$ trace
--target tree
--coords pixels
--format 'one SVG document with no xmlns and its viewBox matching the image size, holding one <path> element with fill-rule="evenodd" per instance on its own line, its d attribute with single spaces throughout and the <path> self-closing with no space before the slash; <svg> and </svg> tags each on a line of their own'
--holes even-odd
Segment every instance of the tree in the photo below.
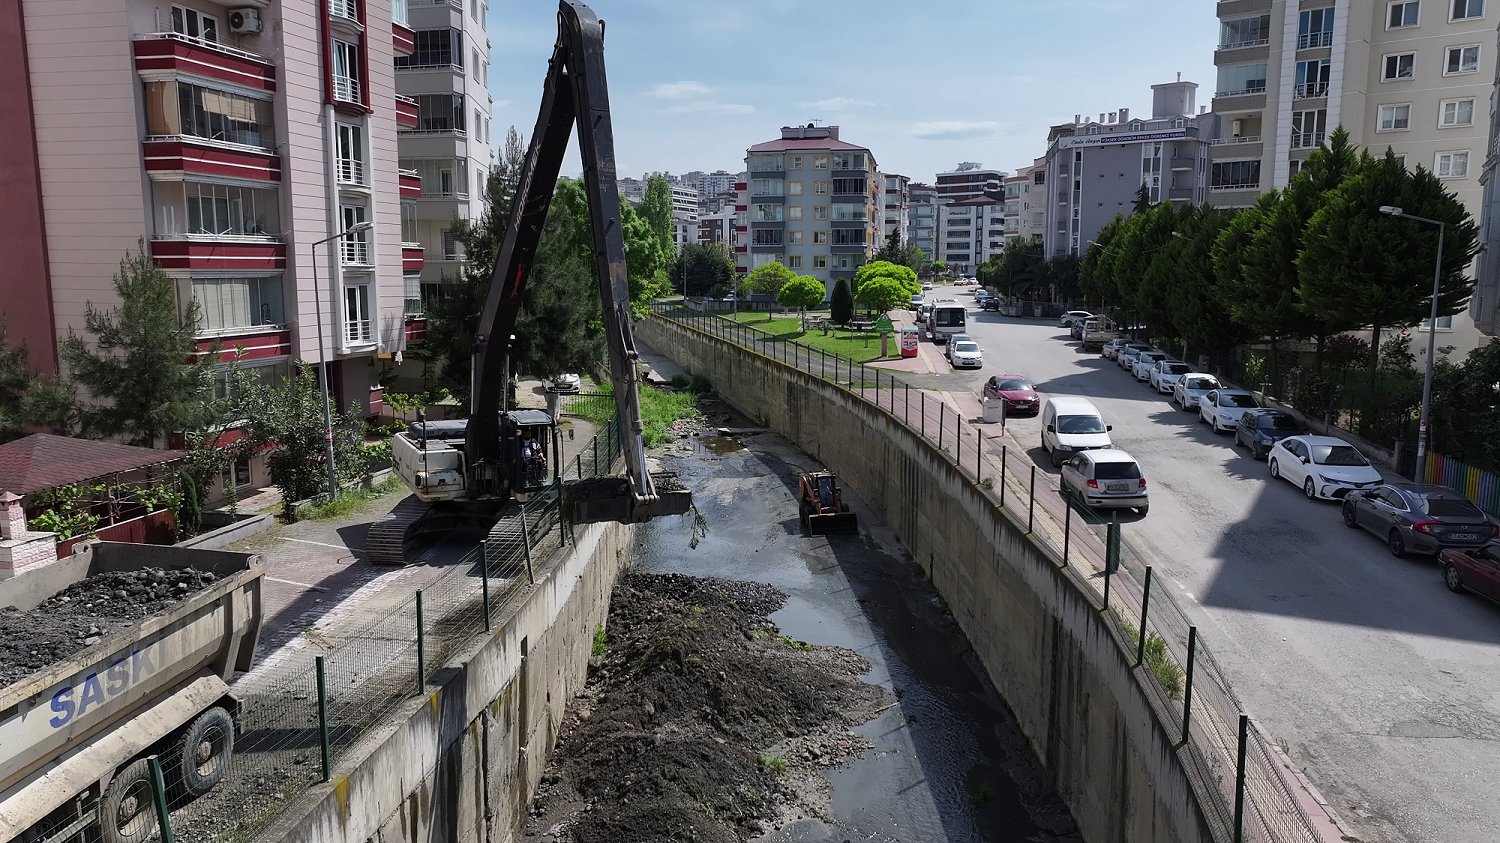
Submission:
<svg viewBox="0 0 1500 843">
<path fill-rule="evenodd" d="M 1044 245 L 1041 237 L 1035 236 L 1022 240 L 1014 240 L 1002 250 L 990 275 L 990 283 L 1009 295 L 1017 295 L 1038 289 L 1045 280 L 1044 255 Z"/>
<path fill-rule="evenodd" d="M 785 307 L 798 309 L 804 330 L 806 325 L 805 314 L 807 308 L 817 306 L 823 302 L 827 292 L 823 283 L 814 277 L 800 274 L 783 285 L 777 296 L 778 303 Z"/>
<path fill-rule="evenodd" d="M 1237 214 L 1207 206 L 1185 208 L 1178 218 L 1178 230 L 1182 237 L 1174 238 L 1175 250 L 1162 250 L 1163 260 L 1170 260 L 1167 310 L 1177 336 L 1188 347 L 1211 352 L 1215 357 L 1224 358 L 1234 346 L 1253 338 L 1254 334 L 1235 321 L 1220 292 L 1220 281 L 1213 269 L 1212 252 L 1222 232 Z"/>
<path fill-rule="evenodd" d="M 915 271 L 906 266 L 884 261 L 877 260 L 860 266 L 856 272 L 852 288 L 857 301 L 863 301 L 859 296 L 859 292 L 867 282 L 877 278 L 889 278 L 896 282 L 906 293 L 906 303 L 910 302 L 910 296 L 921 293 L 922 287 Z"/>
<path fill-rule="evenodd" d="M 1086 249 L 1078 270 L 1080 287 L 1089 301 L 1099 301 L 1101 309 L 1117 302 L 1112 275 L 1112 260 L 1106 260 L 1107 248 L 1119 235 L 1124 226 L 1125 216 L 1118 214 L 1101 228 L 1094 241 Z"/>
<path fill-rule="evenodd" d="M 876 252 L 872 260 L 877 261 L 884 261 L 894 263 L 903 263 L 904 249 L 899 231 L 893 231 L 886 236 L 881 247 Z"/>
<path fill-rule="evenodd" d="M 541 235 L 534 264 L 529 272 L 517 320 L 512 350 L 513 370 L 544 378 L 567 372 L 596 372 L 605 357 L 601 299 L 585 190 L 582 180 L 560 180 Z"/>
<path fill-rule="evenodd" d="M 42 427 L 60 433 L 68 432 L 74 408 L 73 392 L 57 376 L 44 383 L 28 364 L 28 349 L 23 345 L 12 349 L 8 344 L 8 330 L 4 319 L 0 317 L 0 444 L 25 436 L 32 427 Z"/>
<path fill-rule="evenodd" d="M 1396 205 L 1415 215 L 1446 222 L 1438 315 L 1455 315 L 1467 304 L 1475 283 L 1464 273 L 1477 251 L 1478 229 L 1460 201 L 1432 174 L 1420 167 L 1412 174 L 1390 151 L 1380 160 L 1365 156 L 1355 174 L 1338 187 L 1309 221 L 1298 262 L 1301 306 L 1308 313 L 1322 319 L 1347 318 L 1372 329 L 1367 379 L 1374 384 L 1382 329 L 1412 327 L 1429 315 L 1432 303 L 1432 275 L 1437 236 L 1434 227 L 1380 213 L 1380 206 Z"/>
<path fill-rule="evenodd" d="M 894 274 L 878 274 L 869 277 L 859 284 L 855 297 L 855 301 L 877 314 L 882 314 L 909 304 L 912 291 Z"/>
<path fill-rule="evenodd" d="M 84 386 L 95 403 L 81 410 L 83 432 L 92 437 L 123 435 L 130 443 L 152 448 L 170 434 L 198 426 L 202 420 L 204 394 L 212 394 L 216 352 L 200 355 L 194 338 L 201 314 L 196 300 L 188 298 L 179 313 L 175 280 L 165 273 L 145 251 L 143 242 L 137 253 L 124 258 L 112 284 L 121 304 L 104 311 L 87 304 L 84 329 L 94 336 L 94 348 L 70 330 L 61 347 L 61 355 L 75 382 Z"/>
<path fill-rule="evenodd" d="M 1139 214 L 1150 210 L 1153 206 L 1150 200 L 1150 194 L 1146 184 L 1143 181 L 1136 193 L 1133 205 L 1132 214 Z"/>
<path fill-rule="evenodd" d="M 686 296 L 706 296 L 713 289 L 732 285 L 736 274 L 733 264 L 733 257 L 723 245 L 714 244 L 687 243 L 676 258 L 670 273 L 674 290 Z"/>
<path fill-rule="evenodd" d="M 670 185 L 664 176 L 658 173 L 648 177 L 645 191 L 639 206 L 639 213 L 654 234 L 663 255 L 672 256 L 676 253 L 674 230 L 674 213 Z"/>
<path fill-rule="evenodd" d="M 930 266 L 931 270 L 936 274 L 941 275 L 947 271 L 947 266 L 945 262 L 940 260 L 935 260 Z"/>
<path fill-rule="evenodd" d="M 1434 450 L 1492 472 L 1500 472 L 1500 385 L 1500 342 L 1492 341 L 1470 352 L 1464 363 L 1458 366 L 1445 364 L 1441 359 L 1435 373 L 1432 412 Z"/>
<path fill-rule="evenodd" d="M 756 267 L 748 274 L 747 285 L 751 289 L 775 299 L 779 296 L 781 288 L 796 275 L 792 271 L 779 262 L 769 262 Z M 769 310 L 767 316 L 767 321 L 771 320 Z"/>
<path fill-rule="evenodd" d="M 838 278 L 835 283 L 830 300 L 830 320 L 836 325 L 845 326 L 853 316 L 855 303 L 848 279 L 844 278 Z"/>
<path fill-rule="evenodd" d="M 1048 259 L 1046 263 L 1046 280 L 1051 288 L 1054 300 L 1071 301 L 1077 298 L 1082 292 L 1080 276 L 1081 260 L 1070 252 Z"/>
</svg>

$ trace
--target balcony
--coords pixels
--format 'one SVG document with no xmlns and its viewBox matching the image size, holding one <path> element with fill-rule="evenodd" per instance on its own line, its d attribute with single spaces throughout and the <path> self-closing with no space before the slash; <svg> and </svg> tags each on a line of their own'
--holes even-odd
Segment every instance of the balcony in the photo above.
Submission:
<svg viewBox="0 0 1500 843">
<path fill-rule="evenodd" d="M 359 17 L 358 3 L 354 0 L 329 0 L 328 8 L 331 17 L 336 22 L 359 27 L 362 31 L 362 26 Z"/>
<path fill-rule="evenodd" d="M 1196 165 L 1196 159 L 1190 158 L 1172 158 L 1170 164 L 1171 171 L 1190 171 L 1194 169 Z"/>
<path fill-rule="evenodd" d="M 276 67 L 260 55 L 214 42 L 170 32 L 139 34 L 133 44 L 137 72 L 158 74 L 164 72 L 183 73 L 206 77 L 256 90 L 272 91 L 276 90 Z"/>
<path fill-rule="evenodd" d="M 1223 91 L 1215 92 L 1214 99 L 1256 95 L 1266 93 L 1265 85 L 1263 83 L 1258 86 L 1237 90 Z"/>
<path fill-rule="evenodd" d="M 1240 136 L 1214 139 L 1210 141 L 1210 145 L 1214 146 L 1248 144 L 1256 144 L 1261 143 L 1262 139 L 1259 135 L 1254 136 Z"/>
<path fill-rule="evenodd" d="M 356 319 L 354 320 L 346 320 L 344 324 L 344 339 L 347 346 L 361 346 L 374 343 L 373 328 L 373 321 L 368 319 L 362 320 Z"/>
<path fill-rule="evenodd" d="M 392 21 L 392 34 L 393 50 L 396 56 L 411 56 L 415 50 L 415 31 L 400 21 Z"/>
<path fill-rule="evenodd" d="M 1294 85 L 1294 98 L 1298 99 L 1319 98 L 1328 96 L 1329 83 L 1325 82 L 1317 83 L 1306 83 Z"/>
<path fill-rule="evenodd" d="M 422 179 L 418 171 L 403 169 L 398 171 L 400 194 L 401 199 L 414 199 L 421 198 L 422 194 L 421 188 Z"/>
<path fill-rule="evenodd" d="M 362 105 L 361 90 L 359 81 L 351 77 L 334 75 L 333 80 L 333 96 L 336 101 L 356 105 Z"/>
<path fill-rule="evenodd" d="M 1180 188 L 1174 187 L 1168 189 L 1168 197 L 1169 201 L 1191 201 L 1194 197 L 1194 188 Z"/>
<path fill-rule="evenodd" d="M 1260 187 L 1258 182 L 1253 184 L 1233 184 L 1211 185 L 1207 188 L 1210 193 L 1215 193 L 1245 191 L 1258 191 Z"/>
<path fill-rule="evenodd" d="M 403 271 L 420 271 L 424 265 L 424 247 L 419 243 L 401 243 L 403 267 Z"/>
<path fill-rule="evenodd" d="M 1313 32 L 1299 35 L 1297 47 L 1298 50 L 1332 46 L 1333 36 L 1332 30 L 1323 32 Z"/>
<path fill-rule="evenodd" d="M 1309 149 L 1314 148 L 1323 142 L 1325 136 L 1325 132 L 1293 132 L 1291 136 L 1291 149 Z"/>
<path fill-rule="evenodd" d="M 197 174 L 276 182 L 282 179 L 281 159 L 278 155 L 261 148 L 184 135 L 147 136 L 143 143 L 145 167 L 152 179 Z"/>
<path fill-rule="evenodd" d="M 398 131 L 404 131 L 417 128 L 420 124 L 418 102 L 413 98 L 397 94 L 395 100 L 396 121 L 398 126 Z"/>
<path fill-rule="evenodd" d="M 1256 39 L 1244 40 L 1222 43 L 1217 47 L 1217 51 L 1224 51 L 1264 46 L 1269 45 L 1269 39 L 1264 38 Z"/>
<path fill-rule="evenodd" d="M 286 269 L 286 246 L 278 238 L 268 237 L 224 235 L 187 235 L 154 235 L 149 245 L 150 252 L 156 263 L 164 269 L 177 269 L 235 271 L 255 270 L 282 271 Z"/>
<path fill-rule="evenodd" d="M 221 345 L 218 363 L 244 362 L 288 357 L 291 353 L 291 332 L 276 326 L 261 325 L 207 332 L 201 332 L 194 343 L 198 349 L 196 356 L 201 357 L 210 353 L 215 344 Z M 224 342 L 232 336 L 233 342 Z"/>
<path fill-rule="evenodd" d="M 368 188 L 369 183 L 366 179 L 366 164 L 362 159 L 340 158 L 336 160 L 338 184 L 342 187 Z"/>
<path fill-rule="evenodd" d="M 341 255 L 341 262 L 342 266 L 361 267 L 371 266 L 371 251 L 369 242 L 355 238 L 359 235 L 352 235 L 343 238 L 340 251 Z"/>
</svg>

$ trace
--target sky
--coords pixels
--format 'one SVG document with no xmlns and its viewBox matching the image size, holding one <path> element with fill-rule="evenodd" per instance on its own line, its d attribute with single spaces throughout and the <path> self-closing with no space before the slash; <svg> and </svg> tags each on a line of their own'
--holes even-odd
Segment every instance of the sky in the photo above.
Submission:
<svg viewBox="0 0 1500 843">
<path fill-rule="evenodd" d="M 881 170 L 926 182 L 966 160 L 1013 172 L 1044 153 L 1048 126 L 1127 107 L 1134 116 L 1150 116 L 1151 85 L 1181 78 L 1199 83 L 1197 104 L 1210 106 L 1215 80 L 1213 55 L 1219 32 L 1213 4 L 1197 0 L 767 0 L 594 0 L 591 7 L 606 23 L 605 54 L 619 175 L 743 169 L 746 147 L 777 138 L 784 125 L 839 125 L 841 139 L 870 148 Z M 528 140 L 535 124 L 546 68 L 556 37 L 556 4 L 550 0 L 504 0 L 488 9 L 495 146 L 512 125 Z M 579 174 L 575 148 L 563 166 L 564 175 Z"/>
</svg>

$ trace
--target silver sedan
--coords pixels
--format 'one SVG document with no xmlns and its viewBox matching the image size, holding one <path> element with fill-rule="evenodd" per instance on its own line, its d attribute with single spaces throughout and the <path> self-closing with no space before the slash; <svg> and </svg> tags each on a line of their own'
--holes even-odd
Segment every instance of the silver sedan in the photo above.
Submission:
<svg viewBox="0 0 1500 843">
<path fill-rule="evenodd" d="M 1219 388 L 1205 393 L 1199 401 L 1199 420 L 1212 426 L 1215 433 L 1234 431 L 1245 410 L 1259 408 L 1260 404 L 1251 392 L 1243 390 Z"/>
<path fill-rule="evenodd" d="M 1200 400 L 1207 392 L 1221 388 L 1221 384 L 1215 376 L 1206 373 L 1190 372 L 1180 376 L 1173 387 L 1171 400 L 1176 402 L 1183 411 L 1197 411 Z"/>
</svg>

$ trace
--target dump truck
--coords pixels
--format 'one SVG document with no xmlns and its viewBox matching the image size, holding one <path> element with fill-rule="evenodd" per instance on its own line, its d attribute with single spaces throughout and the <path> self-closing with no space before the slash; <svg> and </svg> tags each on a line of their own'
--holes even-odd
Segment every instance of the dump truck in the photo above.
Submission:
<svg viewBox="0 0 1500 843">
<path fill-rule="evenodd" d="M 214 575 L 214 581 L 153 615 L 83 640 L 84 647 L 0 689 L 0 841 L 128 843 L 155 833 L 154 792 L 147 757 L 158 755 L 171 794 L 178 799 L 201 796 L 221 780 L 230 765 L 238 707 L 228 681 L 253 665 L 263 614 L 261 595 L 263 569 L 258 555 L 102 541 L 87 551 L 0 582 L 0 605 L 28 612 L 74 584 L 103 573 L 197 570 Z"/>
</svg>

